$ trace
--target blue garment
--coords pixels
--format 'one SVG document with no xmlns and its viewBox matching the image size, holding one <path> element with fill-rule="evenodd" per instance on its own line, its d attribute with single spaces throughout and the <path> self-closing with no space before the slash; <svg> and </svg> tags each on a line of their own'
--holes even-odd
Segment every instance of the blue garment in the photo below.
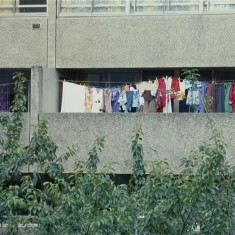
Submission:
<svg viewBox="0 0 235 235">
<path fill-rule="evenodd" d="M 225 100 L 224 85 L 222 84 L 216 84 L 215 88 L 216 90 L 215 89 L 216 95 L 216 112 L 224 112 L 225 110 Z"/>
<path fill-rule="evenodd" d="M 204 113 L 204 100 L 206 92 L 206 90 L 208 86 L 208 84 L 204 82 L 201 82 L 201 87 L 199 89 L 200 94 L 199 101 L 199 105 L 197 105 L 195 106 L 197 114 L 198 113 Z"/>
<path fill-rule="evenodd" d="M 141 107 L 140 106 L 139 100 L 140 96 L 140 92 L 138 90 L 134 90 L 133 93 L 133 98 L 132 107 L 137 108 Z"/>
<path fill-rule="evenodd" d="M 127 100 L 126 93 L 125 91 L 122 91 L 119 96 L 118 102 L 119 104 L 119 106 L 121 106 L 123 110 L 126 110 L 126 104 Z"/>
<path fill-rule="evenodd" d="M 119 112 L 119 104 L 118 102 L 120 93 L 119 88 L 112 88 L 112 95 L 111 102 L 112 108 L 112 112 Z"/>
<path fill-rule="evenodd" d="M 194 107 L 197 105 L 200 105 L 200 88 L 198 87 L 194 84 L 193 83 L 191 88 L 189 88 L 186 101 L 186 104 Z"/>
<path fill-rule="evenodd" d="M 125 112 L 130 112 L 132 107 L 133 99 L 133 91 L 126 91 L 126 95 L 127 99 L 126 109 Z"/>
</svg>

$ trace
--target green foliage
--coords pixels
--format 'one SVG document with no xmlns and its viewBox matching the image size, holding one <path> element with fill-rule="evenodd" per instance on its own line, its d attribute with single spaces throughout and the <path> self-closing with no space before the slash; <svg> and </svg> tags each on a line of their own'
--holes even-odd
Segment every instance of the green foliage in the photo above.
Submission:
<svg viewBox="0 0 235 235">
<path fill-rule="evenodd" d="M 16 86 L 15 90 L 16 96 L 12 105 L 13 114 L 0 117 L 2 129 L 0 160 L 0 224 L 5 225 L 4 230 L 0 230 L 2 234 L 68 235 L 72 234 L 93 235 L 125 235 L 142 234 L 146 235 L 161 234 L 183 235 L 194 234 L 219 234 L 233 234 L 234 230 L 235 207 L 234 203 L 235 193 L 234 169 L 226 161 L 226 146 L 212 119 L 208 115 L 208 127 L 212 132 L 212 137 L 200 147 L 199 151 L 194 151 L 189 157 L 182 160 L 183 169 L 179 175 L 175 175 L 164 161 L 156 161 L 146 177 L 142 139 L 144 134 L 140 128 L 134 130 L 131 143 L 132 161 L 132 190 L 126 185 L 116 185 L 109 175 L 105 173 L 96 173 L 100 160 L 99 153 L 104 149 L 104 137 L 97 137 L 88 154 L 88 161 L 84 164 L 78 160 L 74 173 L 68 174 L 64 173 L 63 163 L 77 154 L 78 148 L 75 146 L 69 147 L 67 152 L 61 156 L 58 156 L 58 147 L 49 135 L 46 121 L 40 121 L 33 134 L 29 146 L 22 146 L 20 139 L 20 134 L 23 127 L 23 111 L 25 111 L 26 97 L 24 97 L 24 79 L 22 74 L 17 74 Z M 36 170 L 29 174 L 22 174 L 21 170 L 24 165 Z"/>
<path fill-rule="evenodd" d="M 89 171 L 96 171 L 97 169 L 97 165 L 100 161 L 99 157 L 98 156 L 98 152 L 101 152 L 104 147 L 104 138 L 102 135 L 101 137 L 97 137 L 94 144 L 91 149 L 88 153 L 89 154 L 89 158 L 86 164 L 86 169 Z"/>
<path fill-rule="evenodd" d="M 133 174 L 133 183 L 136 190 L 140 189 L 144 184 L 145 182 L 145 176 L 146 172 L 145 169 L 145 165 L 143 157 L 144 153 L 143 152 L 143 146 L 141 142 L 142 142 L 143 137 L 143 133 L 141 128 L 138 128 L 133 130 L 132 143 L 131 149 L 133 158 L 132 170 Z"/>
<path fill-rule="evenodd" d="M 193 84 L 198 81 L 198 80 L 200 77 L 199 70 L 197 69 L 183 69 L 182 71 L 184 72 L 181 74 L 183 77 L 191 82 L 191 84 Z"/>
</svg>

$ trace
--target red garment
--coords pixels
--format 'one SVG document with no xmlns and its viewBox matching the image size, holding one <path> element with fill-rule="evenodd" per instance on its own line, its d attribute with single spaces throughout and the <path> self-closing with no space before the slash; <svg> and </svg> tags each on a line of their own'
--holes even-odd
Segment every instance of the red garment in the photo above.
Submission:
<svg viewBox="0 0 235 235">
<path fill-rule="evenodd" d="M 229 99 L 229 103 L 232 104 L 232 112 L 235 112 L 235 86 L 233 85 L 231 85 L 230 90 Z"/>
<path fill-rule="evenodd" d="M 158 90 L 160 97 L 159 107 L 157 108 L 162 108 L 166 106 L 166 87 L 165 80 L 162 78 L 161 77 L 158 81 L 158 82 L 159 83 Z"/>
<path fill-rule="evenodd" d="M 171 90 L 172 94 L 173 93 L 170 97 L 173 99 L 177 98 L 176 97 L 177 92 L 180 92 L 180 86 L 179 79 L 174 77 L 172 77 Z"/>
</svg>

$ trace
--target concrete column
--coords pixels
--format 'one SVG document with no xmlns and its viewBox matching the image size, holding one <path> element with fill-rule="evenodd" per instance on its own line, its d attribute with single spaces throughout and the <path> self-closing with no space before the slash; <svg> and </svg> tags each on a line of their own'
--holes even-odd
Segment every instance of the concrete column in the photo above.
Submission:
<svg viewBox="0 0 235 235">
<path fill-rule="evenodd" d="M 49 1 L 48 2 L 48 54 L 47 63 L 47 67 L 51 68 L 55 68 L 56 66 L 56 26 L 57 8 L 57 1 L 51 0 Z"/>
<path fill-rule="evenodd" d="M 42 108 L 42 112 L 45 113 L 50 113 L 59 112 L 59 74 L 55 68 L 43 68 L 43 89 Z"/>
<path fill-rule="evenodd" d="M 42 111 L 42 99 L 43 93 L 42 95 L 43 79 L 43 71 L 42 67 L 36 67 L 36 66 L 31 68 L 31 75 L 30 94 L 30 139 L 35 128 L 34 126 L 38 124 L 39 117 L 39 113 L 43 112 Z"/>
</svg>

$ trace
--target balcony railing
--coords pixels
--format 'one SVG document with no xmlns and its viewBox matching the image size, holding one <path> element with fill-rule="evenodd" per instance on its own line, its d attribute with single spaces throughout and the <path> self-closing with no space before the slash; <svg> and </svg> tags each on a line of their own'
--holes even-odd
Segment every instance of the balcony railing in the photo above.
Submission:
<svg viewBox="0 0 235 235">
<path fill-rule="evenodd" d="M 58 0 L 58 15 L 62 16 L 85 15 L 103 15 L 112 14 L 110 15 L 118 14 L 122 15 L 149 14 L 177 14 L 190 13 L 194 14 L 209 13 L 216 13 L 220 14 L 235 13 L 235 0 Z"/>
<path fill-rule="evenodd" d="M 24 15 L 45 15 L 47 12 L 47 0 L 0 0 L 0 16 L 5 16 Z"/>
</svg>

